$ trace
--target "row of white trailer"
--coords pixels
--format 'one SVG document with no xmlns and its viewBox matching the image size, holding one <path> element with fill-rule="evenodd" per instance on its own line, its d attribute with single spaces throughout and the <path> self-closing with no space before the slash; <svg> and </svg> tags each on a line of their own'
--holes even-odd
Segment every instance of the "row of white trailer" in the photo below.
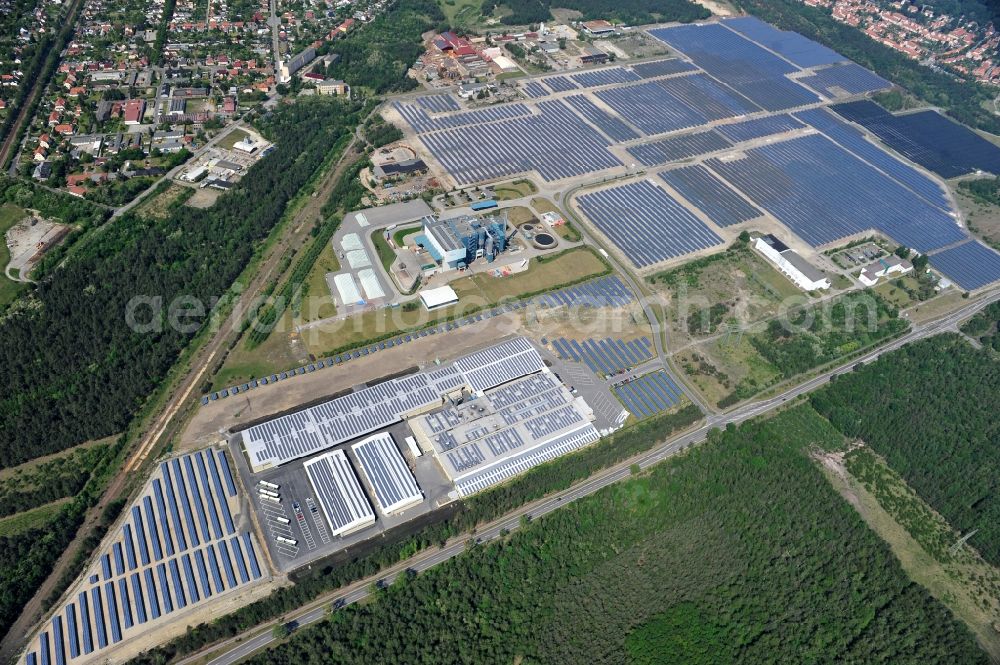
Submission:
<svg viewBox="0 0 1000 665">
<path fill-rule="evenodd" d="M 263 501 L 279 505 L 281 504 L 280 494 L 278 492 L 280 485 L 263 480 L 259 480 L 257 489 L 259 498 Z M 293 546 L 297 546 L 298 540 L 278 535 L 274 537 L 277 543 Z M 275 516 L 271 518 L 284 525 L 289 525 L 291 521 L 287 518 L 282 516 Z"/>
</svg>

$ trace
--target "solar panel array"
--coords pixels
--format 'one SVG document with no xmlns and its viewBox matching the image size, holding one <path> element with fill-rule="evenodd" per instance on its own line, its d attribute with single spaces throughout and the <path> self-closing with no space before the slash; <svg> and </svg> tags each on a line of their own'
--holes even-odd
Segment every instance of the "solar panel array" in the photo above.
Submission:
<svg viewBox="0 0 1000 665">
<path fill-rule="evenodd" d="M 589 88 L 617 84 L 630 83 L 641 79 L 642 77 L 630 70 L 619 67 L 612 67 L 603 69 L 593 70 L 571 75 L 569 76 L 579 87 Z"/>
<path fill-rule="evenodd" d="M 455 486 L 459 496 L 465 497 L 516 476 L 539 464 L 556 458 L 595 442 L 600 438 L 599 432 L 589 423 L 585 423 L 582 427 L 567 433 L 521 454 L 509 457 L 494 465 L 456 481 Z"/>
<path fill-rule="evenodd" d="M 688 62 L 677 58 L 659 60 L 631 65 L 631 69 L 642 78 L 655 78 L 663 76 L 667 76 L 696 70 L 695 66 Z"/>
<path fill-rule="evenodd" d="M 658 79 L 631 86 L 598 90 L 594 94 L 631 124 L 647 134 L 653 135 L 698 126 L 713 121 L 753 112 L 758 109 L 703 74 L 699 74 L 669 79 Z"/>
<path fill-rule="evenodd" d="M 721 238 L 664 190 L 647 179 L 582 195 L 577 200 L 579 206 L 588 217 L 624 254 L 638 268 L 643 268 L 663 261 L 722 244 Z"/>
<path fill-rule="evenodd" d="M 30 648 L 25 659 L 61 663 L 93 654 L 155 628 L 157 620 L 264 577 L 250 532 L 238 533 L 228 503 L 237 493 L 225 453 L 208 449 L 163 462 L 158 468 L 146 492 L 131 505 L 117 540 L 99 555 L 95 568 L 85 576 L 86 584 L 72 600 L 60 609 L 40 633 L 37 647 Z"/>
<path fill-rule="evenodd" d="M 569 96 L 564 98 L 577 112 L 596 126 L 614 142 L 623 142 L 639 138 L 640 135 L 619 118 L 603 110 L 587 96 L 581 94 Z"/>
<path fill-rule="evenodd" d="M 741 159 L 710 159 L 708 166 L 811 245 L 819 246 L 874 229 L 884 233 L 906 246 L 926 251 L 956 242 L 964 237 L 950 216 L 819 134 L 815 134 L 746 150 Z"/>
<path fill-rule="evenodd" d="M 686 159 L 694 156 L 706 154 L 728 149 L 733 146 L 731 142 L 715 130 L 709 130 L 675 136 L 627 148 L 628 153 L 641 164 L 648 167 L 661 165 Z"/>
<path fill-rule="evenodd" d="M 343 450 L 338 449 L 310 460 L 304 464 L 305 470 L 331 528 L 331 535 L 337 536 L 374 523 L 375 515 L 367 498 Z"/>
<path fill-rule="evenodd" d="M 606 338 L 601 340 L 587 339 L 581 343 L 574 339 L 559 338 L 552 340 L 552 345 L 560 358 L 585 363 L 594 373 L 609 376 L 619 373 L 630 367 L 640 364 L 652 358 L 651 343 L 648 338 L 644 338 L 627 341 L 619 339 Z"/>
<path fill-rule="evenodd" d="M 460 110 L 460 106 L 455 98 L 450 94 L 436 95 L 422 96 L 415 99 L 416 103 L 428 111 L 438 113 Z"/>
<path fill-rule="evenodd" d="M 720 126 L 716 127 L 716 131 L 732 141 L 737 142 L 742 142 L 791 131 L 803 127 L 802 123 L 798 121 L 792 116 L 785 114 L 779 114 Z"/>
<path fill-rule="evenodd" d="M 491 106 L 486 108 L 445 115 L 432 118 L 423 108 L 400 102 L 394 102 L 393 106 L 410 125 L 419 133 L 423 133 L 453 128 L 497 122 L 507 119 L 530 116 L 531 112 L 525 105 L 518 103 Z"/>
<path fill-rule="evenodd" d="M 896 158 L 866 139 L 859 130 L 843 121 L 826 109 L 813 109 L 797 113 L 796 116 L 822 132 L 832 140 L 916 193 L 932 204 L 944 210 L 948 210 L 950 206 L 947 196 L 941 186 L 931 178 L 918 170 Z"/>
<path fill-rule="evenodd" d="M 547 96 L 552 93 L 537 81 L 529 81 L 522 83 L 521 88 L 528 97 L 533 98 L 538 98 Z"/>
<path fill-rule="evenodd" d="M 633 301 L 633 295 L 617 276 L 608 276 L 538 296 L 535 300 L 540 306 L 552 308 L 563 306 L 591 308 L 610 307 L 621 307 Z"/>
<path fill-rule="evenodd" d="M 975 239 L 930 255 L 931 265 L 965 290 L 969 291 L 981 288 L 1000 280 L 1000 254 L 976 240 Z"/>
<path fill-rule="evenodd" d="M 873 102 L 861 101 L 835 105 L 831 107 L 840 115 L 867 128 L 886 144 L 912 161 L 946 178 L 951 178 L 981 170 L 1000 175 L 1000 149 L 968 128 L 958 124 L 933 111 L 893 115 Z"/>
<path fill-rule="evenodd" d="M 551 76 L 539 80 L 555 92 L 563 92 L 577 89 L 578 86 L 569 78 L 562 76 Z"/>
<path fill-rule="evenodd" d="M 762 212 L 743 198 L 702 165 L 694 165 L 661 172 L 659 176 L 690 202 L 703 212 L 712 222 L 721 227 L 726 227 L 755 219 L 762 216 Z"/>
<path fill-rule="evenodd" d="M 813 75 L 799 78 L 799 82 L 806 85 L 829 98 L 833 98 L 883 90 L 891 88 L 892 84 L 874 73 L 854 63 L 843 63 L 817 70 Z"/>
<path fill-rule="evenodd" d="M 393 439 L 389 433 L 381 433 L 353 445 L 352 449 L 359 462 L 363 472 L 374 490 L 382 514 L 388 514 L 423 501 L 423 495 L 413 475 Z"/>
<path fill-rule="evenodd" d="M 663 370 L 659 370 L 617 386 L 614 390 L 616 395 L 630 412 L 640 418 L 645 418 L 667 410 L 675 406 L 680 402 L 683 392 L 669 374 Z"/>
<path fill-rule="evenodd" d="M 455 365 L 464 375 L 473 392 L 480 392 L 534 372 L 539 371 L 545 367 L 542 358 L 528 340 L 522 337 L 518 337 L 511 340 L 465 356 L 456 360 Z"/>
<path fill-rule="evenodd" d="M 726 19 L 721 24 L 762 45 L 800 67 L 806 68 L 846 61 L 844 57 L 834 51 L 795 32 L 783 31 L 753 16 Z"/>
<path fill-rule="evenodd" d="M 597 172 L 621 166 L 620 161 L 607 150 L 608 141 L 595 132 L 576 114 L 560 101 L 539 102 L 539 115 L 509 119 L 505 121 L 448 130 L 422 136 L 429 149 L 460 185 L 504 177 L 533 170 L 548 181 Z"/>
<path fill-rule="evenodd" d="M 816 94 L 788 79 L 785 75 L 799 71 L 797 67 L 718 23 L 699 25 L 687 25 L 651 30 L 650 34 L 685 54 L 699 67 L 761 108 L 770 111 L 778 111 L 816 102 L 819 98 Z"/>
</svg>

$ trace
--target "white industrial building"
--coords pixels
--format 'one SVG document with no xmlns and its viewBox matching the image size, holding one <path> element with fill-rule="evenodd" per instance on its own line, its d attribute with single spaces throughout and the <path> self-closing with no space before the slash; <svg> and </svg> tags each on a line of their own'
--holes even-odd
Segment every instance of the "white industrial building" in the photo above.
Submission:
<svg viewBox="0 0 1000 665">
<path fill-rule="evenodd" d="M 391 434 L 384 432 L 367 438 L 351 447 L 364 474 L 372 488 L 380 510 L 385 515 L 398 513 L 423 502 L 423 495 L 413 475 L 396 445 Z"/>
<path fill-rule="evenodd" d="M 341 536 L 374 525 L 376 516 L 343 450 L 338 449 L 309 461 L 304 464 L 305 471 L 323 509 L 331 528 L 331 536 Z"/>
<path fill-rule="evenodd" d="M 813 266 L 800 255 L 789 248 L 783 242 L 771 234 L 758 237 L 754 243 L 754 247 L 766 258 L 784 275 L 798 287 L 806 291 L 829 289 L 831 285 L 830 279 Z"/>
<path fill-rule="evenodd" d="M 865 267 L 859 275 L 859 281 L 866 286 L 873 286 L 878 282 L 880 278 L 895 275 L 902 275 L 911 272 L 913 268 L 912 262 L 894 255 L 888 257 L 879 259 Z"/>
<path fill-rule="evenodd" d="M 459 299 L 457 294 L 451 286 L 447 285 L 432 289 L 426 289 L 420 292 L 420 298 L 425 308 L 429 311 L 457 303 Z"/>
</svg>

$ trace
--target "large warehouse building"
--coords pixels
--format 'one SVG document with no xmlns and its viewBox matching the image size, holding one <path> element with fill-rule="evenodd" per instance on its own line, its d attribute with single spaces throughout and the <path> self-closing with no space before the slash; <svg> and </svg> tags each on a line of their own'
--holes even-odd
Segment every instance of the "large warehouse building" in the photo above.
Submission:
<svg viewBox="0 0 1000 665">
<path fill-rule="evenodd" d="M 468 216 L 464 216 L 448 219 L 438 219 L 432 216 L 426 216 L 423 221 L 423 237 L 426 241 L 425 246 L 434 259 L 446 270 L 462 268 L 482 257 L 491 262 L 507 248 L 507 223 L 503 217 L 495 216 L 479 219 Z"/>
</svg>

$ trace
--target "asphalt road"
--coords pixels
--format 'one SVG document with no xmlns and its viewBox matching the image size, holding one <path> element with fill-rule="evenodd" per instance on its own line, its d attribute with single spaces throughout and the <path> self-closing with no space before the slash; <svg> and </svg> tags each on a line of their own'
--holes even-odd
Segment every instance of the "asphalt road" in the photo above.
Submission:
<svg viewBox="0 0 1000 665">
<path fill-rule="evenodd" d="M 690 446 L 703 441 L 711 429 L 739 423 L 772 410 L 827 383 L 833 376 L 847 373 L 860 363 L 866 364 L 908 343 L 954 329 L 959 322 L 1000 298 L 1000 287 L 983 297 L 940 319 L 913 327 L 909 333 L 862 357 L 823 373 L 772 398 L 748 404 L 725 414 L 710 415 L 702 426 L 661 444 L 643 455 L 611 467 L 560 493 L 525 506 L 478 530 L 475 537 L 478 542 L 487 542 L 519 527 L 523 514 L 533 519 L 543 516 L 575 500 L 589 495 L 630 476 L 632 463 L 644 468 L 658 463 Z M 294 623 L 298 628 L 316 622 L 325 616 L 331 603 L 339 599 L 347 606 L 369 597 L 372 584 L 380 581 L 390 583 L 407 569 L 421 572 L 463 553 L 471 536 L 463 536 L 448 542 L 444 548 L 422 552 L 375 577 L 364 580 L 325 596 L 286 618 L 286 623 Z M 266 632 L 251 638 L 237 637 L 223 644 L 224 652 L 208 661 L 209 665 L 232 665 L 271 645 L 275 640 L 269 629 L 275 624 L 268 624 Z M 180 662 L 193 662 L 205 654 L 196 654 Z"/>
</svg>

